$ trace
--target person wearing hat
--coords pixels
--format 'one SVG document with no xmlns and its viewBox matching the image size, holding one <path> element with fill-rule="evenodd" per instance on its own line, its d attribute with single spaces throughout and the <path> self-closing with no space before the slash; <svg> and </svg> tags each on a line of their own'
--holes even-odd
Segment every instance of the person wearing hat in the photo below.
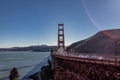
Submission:
<svg viewBox="0 0 120 80">
<path fill-rule="evenodd" d="M 17 68 L 14 67 L 10 72 L 9 79 L 10 80 L 20 80 L 20 76 L 18 72 Z"/>
</svg>

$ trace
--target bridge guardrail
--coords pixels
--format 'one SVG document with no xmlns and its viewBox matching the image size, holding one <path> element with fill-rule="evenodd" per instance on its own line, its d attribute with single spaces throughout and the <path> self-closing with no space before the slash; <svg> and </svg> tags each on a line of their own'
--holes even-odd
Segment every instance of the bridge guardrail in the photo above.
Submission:
<svg viewBox="0 0 120 80">
<path fill-rule="evenodd" d="M 54 53 L 50 53 L 55 57 L 65 59 L 73 60 L 78 61 L 89 63 L 93 63 L 94 65 L 94 63 L 98 64 L 102 64 L 112 66 L 120 66 L 120 61 L 115 62 L 117 61 L 114 59 L 98 59 L 86 57 L 79 57 L 79 55 L 67 54 L 67 52 L 61 53 L 60 53 L 56 51 L 52 52 Z"/>
</svg>

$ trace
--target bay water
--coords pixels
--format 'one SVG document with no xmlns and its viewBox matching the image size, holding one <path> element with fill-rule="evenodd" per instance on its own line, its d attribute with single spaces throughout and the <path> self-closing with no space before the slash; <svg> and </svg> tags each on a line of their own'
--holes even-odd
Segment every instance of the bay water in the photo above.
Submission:
<svg viewBox="0 0 120 80">
<path fill-rule="evenodd" d="M 45 58 L 49 56 L 50 52 L 0 52 L 0 80 L 8 80 L 9 75 L 10 71 L 13 67 L 16 67 L 18 70 L 20 74 L 21 78 L 27 74 L 29 72 L 39 63 Z"/>
</svg>

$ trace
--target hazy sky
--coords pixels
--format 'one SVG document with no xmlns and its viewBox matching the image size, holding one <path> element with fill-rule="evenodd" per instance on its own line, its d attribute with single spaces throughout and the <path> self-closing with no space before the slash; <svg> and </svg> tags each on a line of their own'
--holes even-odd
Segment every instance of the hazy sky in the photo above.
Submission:
<svg viewBox="0 0 120 80">
<path fill-rule="evenodd" d="M 41 44 L 56 45 L 57 43 L 57 24 L 60 23 L 64 23 L 65 31 L 65 36 L 66 44 L 68 45 L 76 41 L 78 41 L 89 37 L 93 35 L 97 32 L 101 30 L 108 29 L 113 29 L 120 28 L 120 0 L 0 0 L 0 47 L 4 47 L 23 46 L 36 45 Z"/>
</svg>

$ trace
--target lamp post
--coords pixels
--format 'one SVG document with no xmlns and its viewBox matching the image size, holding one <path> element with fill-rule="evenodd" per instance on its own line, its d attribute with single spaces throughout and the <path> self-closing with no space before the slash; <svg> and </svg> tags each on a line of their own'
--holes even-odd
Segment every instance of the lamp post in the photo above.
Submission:
<svg viewBox="0 0 120 80">
<path fill-rule="evenodd" d="M 116 58 L 117 54 L 117 39 L 115 42 L 115 64 L 117 64 L 117 56 Z"/>
</svg>

